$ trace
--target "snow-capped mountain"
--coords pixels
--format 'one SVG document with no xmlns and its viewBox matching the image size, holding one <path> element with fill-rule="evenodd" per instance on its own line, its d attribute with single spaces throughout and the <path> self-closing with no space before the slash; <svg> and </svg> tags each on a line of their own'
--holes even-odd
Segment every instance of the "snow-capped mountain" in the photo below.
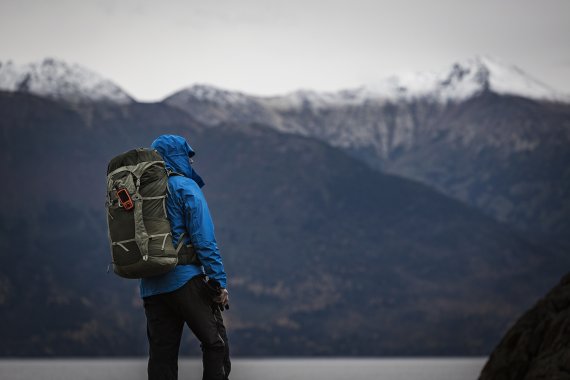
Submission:
<svg viewBox="0 0 570 380">
<path fill-rule="evenodd" d="M 123 104 L 134 101 L 125 91 L 115 84 L 96 73 L 77 64 L 71 64 L 51 58 L 47 58 L 42 61 L 25 64 L 17 64 L 10 61 L 0 63 L 0 90 L 26 92 L 59 100 L 65 100 L 73 103 L 94 102 L 107 102 Z"/>
<path fill-rule="evenodd" d="M 192 117 L 206 125 L 215 125 L 224 122 L 230 121 L 240 123 L 258 123 L 268 125 L 278 124 L 278 116 L 263 102 L 263 98 L 260 98 L 235 91 L 229 91 L 214 86 L 197 84 L 184 89 L 163 100 L 167 104 L 174 107 L 179 108 L 192 115 Z"/>
<path fill-rule="evenodd" d="M 181 97 L 192 98 L 197 100 L 213 102 L 222 105 L 241 103 L 243 104 L 249 102 L 250 96 L 240 92 L 227 90 L 209 85 L 201 84 L 197 84 L 180 91 Z"/>
<path fill-rule="evenodd" d="M 311 108 L 315 110 L 338 106 L 360 105 L 366 102 L 397 102 L 417 100 L 421 99 L 441 103 L 463 101 L 486 91 L 504 95 L 512 95 L 541 100 L 569 102 L 570 96 L 561 93 L 542 83 L 517 67 L 488 56 L 477 56 L 454 64 L 440 71 L 428 71 L 395 75 L 382 79 L 375 83 L 336 92 L 321 92 L 310 90 L 300 90 L 280 96 L 264 97 L 253 96 L 205 85 L 195 85 L 182 90 L 165 99 L 166 102 L 175 102 L 177 106 L 187 103 L 191 99 L 212 104 L 250 106 L 254 103 L 280 111 L 291 109 Z"/>
<path fill-rule="evenodd" d="M 195 85 L 182 90 L 165 99 L 165 103 L 185 111 L 204 124 L 213 125 L 226 122 L 263 124 L 284 132 L 316 137 L 336 146 L 352 150 L 366 147 L 373 155 L 386 159 L 395 151 L 411 149 L 419 133 L 426 130 L 427 126 L 451 104 L 460 104 L 483 94 L 510 95 L 531 99 L 566 103 L 570 101 L 570 97 L 559 93 L 516 67 L 486 56 L 478 56 L 452 65 L 447 69 L 437 72 L 424 72 L 394 76 L 382 80 L 377 83 L 336 92 L 320 92 L 309 90 L 299 90 L 285 95 L 268 97 L 254 96 L 205 85 Z M 512 131 L 494 131 L 481 137 L 489 144 L 516 151 L 531 149 L 536 146 L 538 130 L 526 131 L 521 127 Z M 468 141 L 473 138 L 467 130 L 457 129 L 451 132 L 462 135 L 461 139 Z"/>
<path fill-rule="evenodd" d="M 385 160 L 396 151 L 411 149 L 417 138 L 449 104 L 460 104 L 483 94 L 510 95 L 531 99 L 560 102 L 570 102 L 570 97 L 561 94 L 516 67 L 486 56 L 479 56 L 452 64 L 448 69 L 437 72 L 425 72 L 393 76 L 366 86 L 334 92 L 320 92 L 308 90 L 299 90 L 285 95 L 268 97 L 253 96 L 204 85 L 195 85 L 182 90 L 166 98 L 164 102 L 187 112 L 204 124 L 213 125 L 226 122 L 263 124 L 284 132 L 316 137 L 336 146 L 352 150 L 368 149 L 370 153 Z M 512 131 L 501 130 L 482 136 L 490 145 L 499 145 L 510 151 L 528 150 L 536 146 L 538 130 L 523 131 L 522 127 Z M 462 135 L 461 139 L 468 141 L 473 138 L 467 130 L 457 129 L 451 133 Z"/>
<path fill-rule="evenodd" d="M 480 209 L 501 221 L 511 223 L 521 230 L 546 232 L 570 230 L 570 225 L 563 220 L 570 208 L 541 195 L 559 187 L 558 178 L 570 178 L 567 148 L 570 141 L 570 99 L 536 80 L 516 67 L 488 57 L 476 57 L 453 65 L 447 70 L 395 76 L 367 86 L 335 92 L 297 91 L 283 96 L 259 97 L 203 87 L 190 87 L 165 99 L 165 103 L 183 110 L 204 124 L 259 124 L 281 131 L 315 138 L 349 153 L 382 170 L 422 182 Z M 555 199 L 565 199 L 570 189 L 566 186 Z M 551 178 L 546 173 L 556 172 Z"/>
<path fill-rule="evenodd" d="M 352 89 L 343 90 L 338 92 L 318 92 L 307 90 L 301 90 L 279 97 L 264 98 L 265 102 L 278 109 L 291 109 L 305 107 L 309 105 L 314 109 L 319 109 L 337 105 L 355 105 L 370 101 L 398 102 L 422 99 L 442 103 L 462 101 L 487 91 L 505 95 L 514 95 L 534 99 L 566 102 L 570 101 L 570 96 L 562 94 L 524 72 L 518 67 L 504 63 L 497 59 L 486 56 L 476 56 L 476 57 L 452 64 L 451 67 L 438 71 L 427 71 L 411 73 L 403 73 L 382 79 L 375 83 Z"/>
<path fill-rule="evenodd" d="M 371 97 L 382 97 L 390 99 L 407 98 L 405 99 L 428 97 L 444 102 L 449 101 L 461 101 L 486 91 L 490 91 L 499 94 L 515 95 L 535 99 L 540 99 L 556 101 L 570 99 L 529 75 L 516 66 L 507 64 L 497 59 L 486 56 L 479 56 L 455 63 L 450 68 L 437 72 L 429 72 L 407 73 L 385 79 L 374 85 L 365 87 L 364 91 Z"/>
</svg>

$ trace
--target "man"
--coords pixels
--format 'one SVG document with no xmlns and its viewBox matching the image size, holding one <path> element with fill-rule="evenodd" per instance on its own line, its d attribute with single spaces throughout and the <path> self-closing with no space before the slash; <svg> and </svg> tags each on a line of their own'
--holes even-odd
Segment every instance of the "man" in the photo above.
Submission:
<svg viewBox="0 0 570 380">
<path fill-rule="evenodd" d="M 171 226 L 173 242 L 176 247 L 180 239 L 185 239 L 185 245 L 192 246 L 199 261 L 194 261 L 177 266 L 172 271 L 160 276 L 142 279 L 140 285 L 147 321 L 147 332 L 149 344 L 148 380 L 177 379 L 179 347 L 184 324 L 188 326 L 201 343 L 203 355 L 203 380 L 218 380 L 227 379 L 231 368 L 228 341 L 222 317 L 221 310 L 228 305 L 228 293 L 226 289 L 226 275 L 214 234 L 214 228 L 205 198 L 200 189 L 205 183 L 191 166 L 191 158 L 195 153 L 183 137 L 172 135 L 161 135 L 151 145 L 163 158 L 170 175 L 168 181 L 169 194 L 166 201 L 166 207 Z"/>
</svg>

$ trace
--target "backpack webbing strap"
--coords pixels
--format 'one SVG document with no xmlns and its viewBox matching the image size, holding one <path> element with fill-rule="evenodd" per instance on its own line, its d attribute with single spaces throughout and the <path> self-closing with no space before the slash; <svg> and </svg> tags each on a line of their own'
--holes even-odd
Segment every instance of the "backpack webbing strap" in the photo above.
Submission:
<svg viewBox="0 0 570 380">
<path fill-rule="evenodd" d="M 129 240 L 125 240 L 116 242 L 111 242 L 112 246 L 119 246 L 125 250 L 125 252 L 129 252 L 130 250 L 123 244 L 135 241 L 135 239 L 127 239 Z"/>
<path fill-rule="evenodd" d="M 178 255 L 180 251 L 184 245 L 185 237 L 186 235 L 186 231 L 179 236 L 178 243 L 176 249 L 176 254 Z"/>
<path fill-rule="evenodd" d="M 129 252 L 130 250 L 123 244 L 131 242 L 135 242 L 136 240 L 134 237 L 133 239 L 129 239 L 110 243 L 114 246 L 119 246 L 125 250 L 125 252 Z M 149 235 L 149 239 L 155 238 L 158 237 L 162 237 L 163 239 L 161 250 L 164 251 L 166 244 L 167 239 L 170 234 L 171 233 L 166 233 L 162 234 L 155 234 Z"/>
<path fill-rule="evenodd" d="M 134 211 L 135 233 L 135 239 L 145 262 L 148 258 L 148 250 L 149 236 L 147 232 L 146 227 L 144 223 L 143 212 L 143 201 L 140 196 L 139 192 L 140 182 L 140 178 L 137 179 L 136 193 L 131 196 L 134 202 Z"/>
<path fill-rule="evenodd" d="M 190 244 L 185 244 L 185 238 L 186 234 L 185 232 L 180 235 L 178 243 L 176 250 L 178 258 L 178 265 L 201 265 L 196 252 L 195 248 Z"/>
<path fill-rule="evenodd" d="M 111 178 L 116 174 L 123 171 L 128 171 L 133 173 L 139 178 L 145 170 L 149 167 L 153 165 L 159 165 L 164 167 L 164 161 L 144 161 L 134 165 L 130 165 L 122 166 L 111 172 L 106 177 Z"/>
</svg>

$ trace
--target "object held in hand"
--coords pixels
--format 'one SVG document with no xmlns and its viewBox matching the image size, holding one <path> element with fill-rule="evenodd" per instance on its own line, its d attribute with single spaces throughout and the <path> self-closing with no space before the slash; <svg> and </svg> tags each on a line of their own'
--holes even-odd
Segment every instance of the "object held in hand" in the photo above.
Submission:
<svg viewBox="0 0 570 380">
<path fill-rule="evenodd" d="M 221 287 L 218 281 L 211 279 L 206 282 L 214 303 L 213 306 L 220 309 L 220 311 L 229 310 L 229 294 L 227 289 Z"/>
<path fill-rule="evenodd" d="M 214 299 L 215 302 L 223 305 L 227 305 L 229 300 L 229 294 L 227 290 L 228 289 L 222 288 L 219 289 L 219 294 Z"/>
</svg>

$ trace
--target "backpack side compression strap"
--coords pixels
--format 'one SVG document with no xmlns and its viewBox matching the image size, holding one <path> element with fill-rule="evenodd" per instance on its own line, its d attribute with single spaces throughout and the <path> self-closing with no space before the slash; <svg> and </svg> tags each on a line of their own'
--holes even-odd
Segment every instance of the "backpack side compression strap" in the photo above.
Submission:
<svg viewBox="0 0 570 380">
<path fill-rule="evenodd" d="M 196 265 L 200 266 L 202 264 L 201 263 L 198 258 L 195 250 L 193 246 L 189 245 L 191 246 L 184 246 L 184 247 L 181 251 L 178 256 L 178 264 L 176 265 Z"/>
</svg>

